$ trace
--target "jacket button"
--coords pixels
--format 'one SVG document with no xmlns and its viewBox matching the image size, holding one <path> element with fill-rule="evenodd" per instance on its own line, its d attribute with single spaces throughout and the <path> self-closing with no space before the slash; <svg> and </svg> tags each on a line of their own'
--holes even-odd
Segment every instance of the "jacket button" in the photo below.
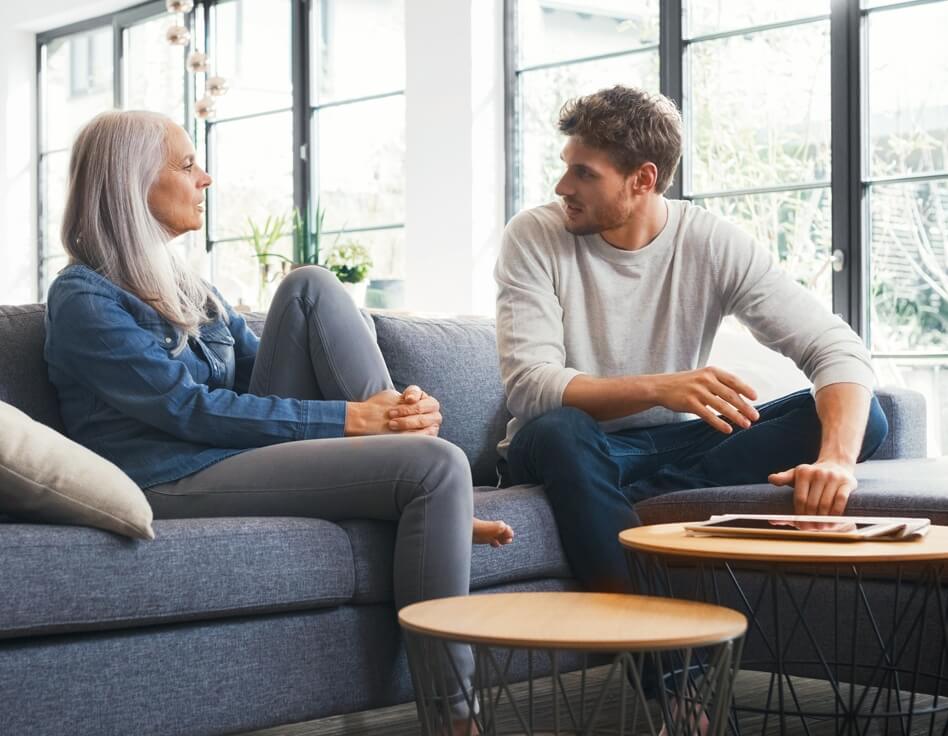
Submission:
<svg viewBox="0 0 948 736">
<path fill-rule="evenodd" d="M 173 340 L 169 337 L 166 337 L 165 339 L 165 343 L 170 344 L 172 341 Z"/>
</svg>

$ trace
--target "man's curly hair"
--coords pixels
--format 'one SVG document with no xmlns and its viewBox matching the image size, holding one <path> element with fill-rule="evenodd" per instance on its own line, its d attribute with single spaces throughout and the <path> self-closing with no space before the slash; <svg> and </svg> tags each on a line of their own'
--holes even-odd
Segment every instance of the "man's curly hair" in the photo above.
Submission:
<svg viewBox="0 0 948 736">
<path fill-rule="evenodd" d="M 584 144 L 605 151 L 619 170 L 627 175 L 646 162 L 653 162 L 657 168 L 656 193 L 664 193 L 670 185 L 681 157 L 682 145 L 682 125 L 681 116 L 673 101 L 660 94 L 651 94 L 639 89 L 620 86 L 613 87 L 567 101 L 560 111 L 558 126 L 560 131 L 567 136 L 578 136 Z"/>
</svg>

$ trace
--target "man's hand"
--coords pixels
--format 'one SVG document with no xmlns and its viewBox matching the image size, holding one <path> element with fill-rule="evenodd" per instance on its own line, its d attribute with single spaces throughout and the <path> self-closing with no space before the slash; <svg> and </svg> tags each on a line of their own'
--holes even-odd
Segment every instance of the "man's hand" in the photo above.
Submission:
<svg viewBox="0 0 948 736">
<path fill-rule="evenodd" d="M 392 390 L 381 391 L 362 402 L 348 402 L 344 432 L 345 436 L 357 436 L 405 432 L 437 436 L 442 420 L 439 402 L 416 386 L 410 386 L 402 393 Z"/>
<path fill-rule="evenodd" d="M 709 366 L 698 370 L 654 375 L 655 402 L 671 410 L 696 414 L 714 428 L 723 433 L 730 434 L 734 429 L 725 419 L 742 428 L 747 428 L 760 417 L 758 412 L 744 397 L 754 401 L 758 396 L 753 388 L 735 376 L 721 369 Z"/>
<path fill-rule="evenodd" d="M 821 447 L 816 463 L 799 465 L 794 468 L 770 475 L 768 480 L 775 485 L 792 485 L 794 489 L 794 509 L 798 514 L 843 514 L 850 495 L 857 487 L 854 470 L 859 454 L 868 418 L 871 394 L 863 385 L 849 383 L 825 385 L 815 396 L 816 408 L 822 426 Z"/>
<path fill-rule="evenodd" d="M 848 463 L 829 460 L 819 460 L 812 464 L 802 464 L 788 470 L 770 475 L 768 479 L 775 486 L 794 486 L 794 509 L 797 514 L 841 515 L 845 510 L 850 494 L 857 488 L 857 481 L 854 475 L 854 466 Z"/>
</svg>

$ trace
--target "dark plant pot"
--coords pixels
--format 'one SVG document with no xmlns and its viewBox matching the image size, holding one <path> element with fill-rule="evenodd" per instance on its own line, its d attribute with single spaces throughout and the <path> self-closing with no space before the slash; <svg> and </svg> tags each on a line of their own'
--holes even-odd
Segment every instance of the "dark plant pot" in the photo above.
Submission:
<svg viewBox="0 0 948 736">
<path fill-rule="evenodd" d="M 366 297 L 366 307 L 370 308 L 393 309 L 403 308 L 405 303 L 404 279 L 373 279 L 369 282 Z"/>
</svg>

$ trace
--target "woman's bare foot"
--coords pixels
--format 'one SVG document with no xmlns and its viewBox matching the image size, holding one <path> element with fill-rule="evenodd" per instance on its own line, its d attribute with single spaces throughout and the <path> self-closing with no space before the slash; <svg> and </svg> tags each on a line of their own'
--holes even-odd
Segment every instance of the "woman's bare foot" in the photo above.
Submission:
<svg viewBox="0 0 948 736">
<path fill-rule="evenodd" d="M 512 542 L 514 535 L 513 529 L 503 521 L 487 521 L 479 519 L 475 517 L 473 521 L 473 542 L 476 544 L 488 544 L 496 548 Z"/>
<path fill-rule="evenodd" d="M 688 712 L 689 725 L 692 727 L 691 736 L 706 736 L 708 732 L 710 724 L 709 719 L 704 709 L 702 708 L 695 719 L 695 712 Z M 677 719 L 679 716 L 679 712 L 684 705 L 676 698 L 672 698 L 671 705 L 672 717 Z M 659 736 L 668 736 L 669 732 L 667 725 L 663 724 Z"/>
<path fill-rule="evenodd" d="M 467 718 L 462 720 L 456 720 L 452 722 L 452 736 L 479 736 L 481 733 L 476 721 L 471 724 Z"/>
</svg>

